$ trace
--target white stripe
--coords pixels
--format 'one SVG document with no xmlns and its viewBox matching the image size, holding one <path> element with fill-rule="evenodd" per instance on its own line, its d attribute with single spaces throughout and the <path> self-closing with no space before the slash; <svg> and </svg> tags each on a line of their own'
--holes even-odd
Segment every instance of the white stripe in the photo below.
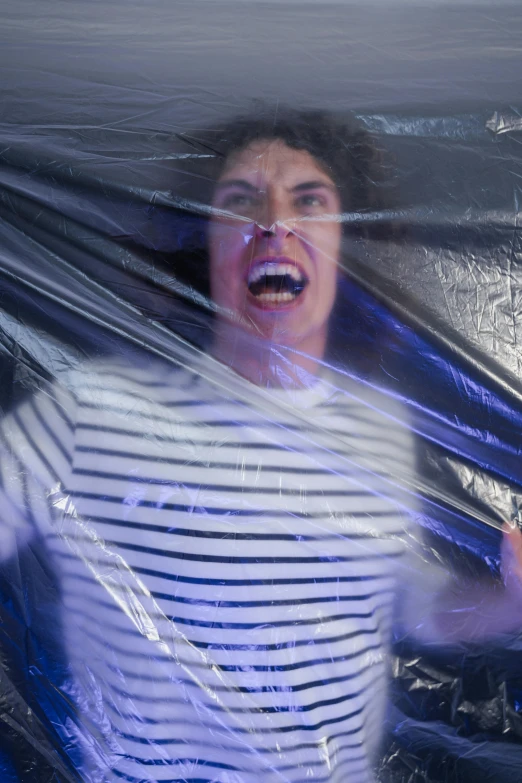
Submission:
<svg viewBox="0 0 522 783">
<path fill-rule="evenodd" d="M 76 672 L 79 707 L 105 737 L 105 751 L 113 766 L 135 779 L 158 781 L 191 776 L 231 783 L 319 780 L 369 783 L 368 758 L 378 744 L 385 697 L 386 656 L 397 564 L 403 556 L 407 520 L 399 508 L 401 493 L 382 481 L 378 471 L 410 471 L 413 459 L 409 433 L 395 421 L 397 410 L 374 411 L 376 395 L 368 392 L 369 408 L 348 395 L 340 406 L 317 405 L 303 414 L 314 424 L 343 439 L 346 449 L 342 459 L 306 443 L 280 413 L 270 423 L 243 404 L 221 399 L 209 385 L 189 375 L 104 367 L 101 373 L 90 367 L 74 376 L 79 405 L 75 413 L 68 394 L 59 398 L 77 427 L 73 435 L 46 397 L 35 402 L 48 428 L 71 453 L 74 471 L 30 405 L 18 414 L 64 484 L 66 498 L 51 516 L 42 508 L 54 480 L 12 418 L 4 427 L 31 475 L 31 505 L 62 575 L 64 620 L 71 659 Z M 139 759 L 154 761 L 196 758 L 240 767 L 239 773 L 217 767 L 139 763 Z M 24 503 L 21 483 L 11 476 L 6 487 L 13 502 Z M 345 461 L 362 455 L 374 466 L 373 476 Z M 241 534 L 291 536 L 288 540 L 237 538 Z M 0 468 L 13 475 L 12 460 L 0 452 Z M 182 744 L 158 745 L 153 740 L 168 737 L 183 740 Z M 110 728 L 139 737 L 145 742 L 120 737 Z M 280 579 L 308 581 L 304 583 L 270 584 Z M 112 782 L 121 779 L 106 769 L 104 776 Z M 192 579 L 220 581 L 224 584 L 199 584 Z M 187 535 L 212 531 L 215 537 Z M 199 399 L 205 404 L 176 406 Z M 258 562 L 277 558 L 292 562 Z M 136 551 L 136 546 L 158 551 Z"/>
</svg>

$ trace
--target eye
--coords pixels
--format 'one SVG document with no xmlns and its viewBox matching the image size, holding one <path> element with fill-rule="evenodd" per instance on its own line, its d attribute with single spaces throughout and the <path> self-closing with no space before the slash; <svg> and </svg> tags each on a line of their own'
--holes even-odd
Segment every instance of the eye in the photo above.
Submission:
<svg viewBox="0 0 522 783">
<path fill-rule="evenodd" d="M 318 194 L 312 193 L 304 194 L 297 199 L 297 205 L 306 209 L 324 208 L 325 204 L 325 200 Z"/>
<path fill-rule="evenodd" d="M 223 208 L 233 211 L 245 210 L 254 207 L 256 204 L 256 197 L 242 193 L 231 193 L 224 198 L 222 204 Z"/>
</svg>

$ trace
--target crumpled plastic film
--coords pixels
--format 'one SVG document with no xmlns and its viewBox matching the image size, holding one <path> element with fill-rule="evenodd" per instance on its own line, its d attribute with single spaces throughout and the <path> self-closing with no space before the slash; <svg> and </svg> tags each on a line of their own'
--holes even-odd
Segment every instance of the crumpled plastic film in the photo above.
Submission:
<svg viewBox="0 0 522 783">
<path fill-rule="evenodd" d="M 520 525 L 522 401 L 519 340 L 520 10 L 516 5 L 393 3 L 384 5 L 280 3 L 57 2 L 15 4 L 7 0 L 0 37 L 1 88 L 0 153 L 0 781 L 8 783 L 302 783 L 520 783 L 522 760 L 522 557 L 513 532 Z"/>
</svg>

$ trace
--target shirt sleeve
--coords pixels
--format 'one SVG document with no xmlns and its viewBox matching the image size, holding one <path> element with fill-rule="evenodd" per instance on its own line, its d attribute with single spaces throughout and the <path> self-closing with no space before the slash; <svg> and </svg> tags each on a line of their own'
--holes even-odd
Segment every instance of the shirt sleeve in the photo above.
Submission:
<svg viewBox="0 0 522 783">
<path fill-rule="evenodd" d="M 0 425 L 0 559 L 7 559 L 15 553 L 17 546 L 29 540 L 36 529 L 44 533 L 48 531 L 54 517 L 53 497 L 65 494 L 71 469 L 74 444 L 75 399 L 62 385 L 54 384 L 30 398 L 3 419 Z"/>
<path fill-rule="evenodd" d="M 437 554 L 428 543 L 428 539 L 421 514 L 412 513 L 404 534 L 404 554 L 399 567 L 397 584 L 396 607 L 394 634 L 396 639 L 410 636 L 421 642 L 428 643 L 437 642 L 437 632 L 435 622 L 435 614 L 439 607 L 440 596 L 446 589 L 452 578 L 449 572 L 438 559 Z"/>
<path fill-rule="evenodd" d="M 405 411 L 399 411 L 393 439 L 402 446 L 396 455 L 383 453 L 379 460 L 379 466 L 383 473 L 392 476 L 395 484 L 403 522 L 401 536 L 404 553 L 399 560 L 396 576 L 396 594 L 394 624 L 394 634 L 396 638 L 410 636 L 421 642 L 430 643 L 437 641 L 435 618 L 440 606 L 440 596 L 444 593 L 452 579 L 451 573 L 443 564 L 434 546 L 435 537 L 431 535 L 427 527 L 430 523 L 423 498 L 422 479 L 419 473 L 416 437 L 412 424 Z"/>
</svg>

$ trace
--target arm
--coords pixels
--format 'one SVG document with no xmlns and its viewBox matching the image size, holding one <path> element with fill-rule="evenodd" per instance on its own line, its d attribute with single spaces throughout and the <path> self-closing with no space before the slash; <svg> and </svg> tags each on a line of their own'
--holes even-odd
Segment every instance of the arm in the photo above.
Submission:
<svg viewBox="0 0 522 783">
<path fill-rule="evenodd" d="M 52 493 L 65 486 L 72 466 L 71 459 L 73 447 L 76 404 L 70 392 L 56 384 L 52 388 L 47 387 L 20 405 L 0 422 L 0 561 L 13 556 L 18 548 L 30 539 L 36 529 L 47 532 L 52 528 L 53 516 Z"/>
<path fill-rule="evenodd" d="M 432 640 L 444 644 L 452 644 L 487 641 L 497 635 L 522 631 L 522 532 L 515 526 L 504 524 L 503 529 L 503 539 L 501 549 L 501 568 L 503 583 L 478 583 L 472 587 L 456 582 L 451 583 L 438 596 L 435 604 L 432 631 L 438 637 Z"/>
</svg>

